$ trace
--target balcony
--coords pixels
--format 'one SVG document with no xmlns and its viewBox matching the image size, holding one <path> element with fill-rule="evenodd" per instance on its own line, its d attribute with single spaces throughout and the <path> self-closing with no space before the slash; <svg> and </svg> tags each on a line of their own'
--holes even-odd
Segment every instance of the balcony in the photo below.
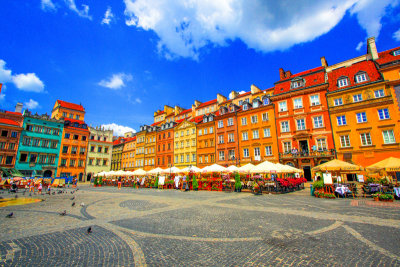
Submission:
<svg viewBox="0 0 400 267">
<path fill-rule="evenodd" d="M 282 159 L 286 159 L 305 158 L 311 158 L 330 157 L 335 157 L 336 155 L 336 151 L 333 149 L 329 150 L 322 150 L 310 151 L 306 151 L 294 153 L 289 152 L 285 153 L 279 153 L 279 158 Z"/>
</svg>

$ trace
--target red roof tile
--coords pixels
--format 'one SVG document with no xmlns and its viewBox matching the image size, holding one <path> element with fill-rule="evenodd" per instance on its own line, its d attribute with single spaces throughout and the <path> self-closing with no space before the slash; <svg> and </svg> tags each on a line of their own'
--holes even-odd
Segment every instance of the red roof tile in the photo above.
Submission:
<svg viewBox="0 0 400 267">
<path fill-rule="evenodd" d="M 187 110 L 183 110 L 181 113 L 180 112 L 177 116 L 181 115 L 186 114 L 192 111 L 192 109 L 185 109 Z"/>
<path fill-rule="evenodd" d="M 62 107 L 66 108 L 80 111 L 85 112 L 85 111 L 82 105 L 80 105 L 64 101 L 60 100 L 57 100 L 58 104 Z"/>
<path fill-rule="evenodd" d="M 161 123 L 161 120 L 160 122 L 156 122 L 150 125 L 151 126 L 155 126 Z"/>
<path fill-rule="evenodd" d="M 173 111 L 172 113 L 169 114 L 165 117 L 167 118 L 175 115 Z"/>
<path fill-rule="evenodd" d="M 11 125 L 15 126 L 19 126 L 21 125 L 17 122 L 13 120 L 4 118 L 0 118 L 0 123 L 3 124 Z"/>
<path fill-rule="evenodd" d="M 217 103 L 217 99 L 213 99 L 215 100 L 211 100 L 200 104 L 197 108 L 197 109 L 205 107 L 209 105 L 211 105 Z"/>
<path fill-rule="evenodd" d="M 175 121 L 177 123 L 178 124 L 185 120 L 186 119 L 182 119 Z"/>
<path fill-rule="evenodd" d="M 163 111 L 161 111 L 155 114 L 157 114 L 157 116 L 162 114 L 166 112 L 162 110 Z"/>
<path fill-rule="evenodd" d="M 22 113 L 10 111 L 5 111 L 5 113 L 10 114 L 18 115 L 22 116 Z"/>
<path fill-rule="evenodd" d="M 378 52 L 379 58 L 375 61 L 380 65 L 394 61 L 399 61 L 400 59 L 400 55 L 396 56 L 393 55 L 393 52 L 397 50 L 400 50 L 400 47 L 398 47 L 385 51 L 383 51 L 379 53 Z"/>
<path fill-rule="evenodd" d="M 203 116 L 201 115 L 202 116 L 198 116 L 191 119 L 190 121 L 197 123 L 201 122 L 203 120 Z"/>
<path fill-rule="evenodd" d="M 356 85 L 360 85 L 380 80 L 381 76 L 376 67 L 373 61 L 363 61 L 354 64 L 350 66 L 336 69 L 328 73 L 329 86 L 328 91 L 334 91 L 339 89 L 343 89 L 347 87 L 351 87 Z M 369 77 L 368 81 L 360 83 L 355 84 L 355 75 L 360 71 L 365 71 Z M 343 76 L 348 77 L 348 81 L 349 85 L 344 87 L 339 88 L 337 84 L 338 78 Z"/>
<path fill-rule="evenodd" d="M 286 79 L 282 80 L 281 80 L 275 83 L 275 87 L 274 94 L 279 94 L 288 92 L 292 90 L 296 90 L 313 86 L 325 83 L 325 74 L 324 69 L 323 67 L 320 67 L 301 72 L 297 74 L 291 75 L 292 76 Z M 296 77 L 303 78 L 304 78 L 305 82 L 305 86 L 294 89 L 291 88 L 291 80 Z"/>
</svg>

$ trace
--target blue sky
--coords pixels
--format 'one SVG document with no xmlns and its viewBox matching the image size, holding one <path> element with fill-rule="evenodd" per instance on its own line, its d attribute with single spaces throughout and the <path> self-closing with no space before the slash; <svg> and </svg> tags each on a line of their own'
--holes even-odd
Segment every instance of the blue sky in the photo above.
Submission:
<svg viewBox="0 0 400 267">
<path fill-rule="evenodd" d="M 400 1 L 386 0 L 295 1 L 227 0 L 214 1 L 186 0 L 123 0 L 107 1 L 85 0 L 2 0 L 0 4 L 0 83 L 4 83 L 0 98 L 0 106 L 11 111 L 17 102 L 23 102 L 25 106 L 38 113 L 50 112 L 57 99 L 83 104 L 86 110 L 86 122 L 91 125 L 110 124 L 120 134 L 129 128 L 138 129 L 141 124 L 153 122 L 153 112 L 166 104 L 190 108 L 195 99 L 204 102 L 215 98 L 218 92 L 228 97 L 230 91 L 248 91 L 252 83 L 263 89 L 271 87 L 279 78 L 279 67 L 294 73 L 320 66 L 320 57 L 325 56 L 330 65 L 366 53 L 366 37 L 376 36 L 378 52 L 400 46 Z"/>
</svg>

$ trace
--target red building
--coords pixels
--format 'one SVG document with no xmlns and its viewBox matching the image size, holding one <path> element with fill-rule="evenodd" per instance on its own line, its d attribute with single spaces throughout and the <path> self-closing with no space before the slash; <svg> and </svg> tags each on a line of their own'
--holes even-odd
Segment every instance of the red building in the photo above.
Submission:
<svg viewBox="0 0 400 267">
<path fill-rule="evenodd" d="M 165 168 L 173 166 L 174 146 L 174 127 L 178 124 L 172 121 L 161 124 L 156 135 L 156 145 L 157 143 L 156 150 L 156 167 Z"/>
<path fill-rule="evenodd" d="M 328 84 L 325 79 L 325 68 L 323 66 L 292 75 L 290 71 L 280 70 L 280 80 L 275 83 L 274 94 L 271 99 L 275 105 L 275 111 L 277 130 L 279 157 L 281 163 L 293 166 L 304 170 L 304 174 L 307 179 L 311 179 L 311 168 L 329 160 L 335 158 L 335 153 L 327 101 L 325 95 L 327 92 Z"/>
</svg>

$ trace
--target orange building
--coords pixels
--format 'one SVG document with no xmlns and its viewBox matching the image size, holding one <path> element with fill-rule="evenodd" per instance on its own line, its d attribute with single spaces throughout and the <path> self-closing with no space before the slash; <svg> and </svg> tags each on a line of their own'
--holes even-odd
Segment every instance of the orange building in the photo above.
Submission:
<svg viewBox="0 0 400 267">
<path fill-rule="evenodd" d="M 215 119 L 216 137 L 216 163 L 223 166 L 234 165 L 238 165 L 240 160 L 239 156 L 238 139 L 238 126 L 237 113 L 242 109 L 236 105 L 231 103 L 231 104 L 224 106 L 220 106 Z"/>
<path fill-rule="evenodd" d="M 156 152 L 156 166 L 164 169 L 168 167 L 173 167 L 174 143 L 174 128 L 177 124 L 174 122 L 166 122 L 160 126 L 157 133 L 156 144 L 157 149 Z"/>
<path fill-rule="evenodd" d="M 137 168 L 142 168 L 145 170 L 150 170 L 155 168 L 155 161 L 156 153 L 155 149 L 156 145 L 156 132 L 158 128 L 157 126 L 144 125 L 140 127 L 140 132 L 137 133 L 136 145 L 135 166 Z"/>
<path fill-rule="evenodd" d="M 325 95 L 327 92 L 328 85 L 325 79 L 325 71 L 324 66 L 323 66 L 292 75 L 290 71 L 284 71 L 280 68 L 280 80 L 275 83 L 274 95 L 270 97 L 275 106 L 275 113 L 277 129 L 278 145 L 280 162 L 292 166 L 303 169 L 305 178 L 311 181 L 311 168 L 315 166 L 335 158 L 335 149 L 333 140 L 328 107 Z M 323 64 L 326 62 L 322 60 Z"/>
<path fill-rule="evenodd" d="M 251 103 L 246 101 L 242 103 L 242 111 L 238 113 L 238 121 L 239 151 L 240 165 L 244 165 L 248 163 L 257 164 L 266 160 L 273 162 L 279 162 L 279 156 L 278 152 L 275 120 L 274 111 L 274 107 L 270 100 L 270 96 L 274 89 L 268 89 L 255 98 L 254 97 Z"/>
<path fill-rule="evenodd" d="M 379 72 L 374 62 L 370 60 L 366 60 L 349 64 L 344 67 L 342 67 L 340 62 L 337 69 L 336 65 L 330 66 L 327 71 L 329 82 L 329 93 L 327 94 L 333 132 L 337 153 L 339 159 L 355 163 L 363 166 L 367 166 L 386 158 L 389 156 L 400 157 L 400 148 L 399 144 L 400 140 L 399 109 L 394 92 L 392 83 L 385 81 Z"/>
<path fill-rule="evenodd" d="M 53 108 L 51 116 L 52 118 L 61 119 L 68 119 L 66 118 L 73 119 L 83 121 L 84 121 L 85 111 L 82 105 L 80 105 L 60 100 L 57 100 Z"/>
<path fill-rule="evenodd" d="M 121 163 L 121 168 L 126 171 L 133 171 L 135 168 L 135 162 L 136 142 L 136 135 L 132 137 L 124 138 Z"/>
<path fill-rule="evenodd" d="M 215 140 L 216 136 L 215 127 L 215 120 L 214 122 L 215 114 L 206 114 L 208 115 L 199 116 L 203 119 L 200 121 L 198 121 L 197 128 L 197 167 L 202 168 L 215 163 L 215 155 L 216 151 Z"/>
</svg>

